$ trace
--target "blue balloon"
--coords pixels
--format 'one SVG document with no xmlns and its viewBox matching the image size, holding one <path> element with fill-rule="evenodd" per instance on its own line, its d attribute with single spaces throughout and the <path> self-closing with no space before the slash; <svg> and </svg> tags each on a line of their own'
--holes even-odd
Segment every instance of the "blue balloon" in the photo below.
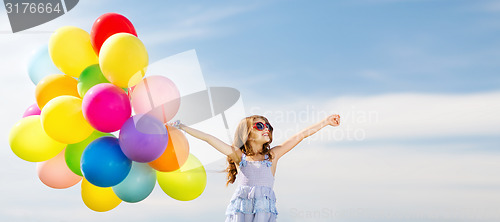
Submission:
<svg viewBox="0 0 500 222">
<path fill-rule="evenodd" d="M 39 81 L 48 75 L 55 74 L 65 74 L 59 70 L 54 64 L 49 54 L 48 45 L 44 45 L 35 51 L 29 61 L 28 66 L 28 73 L 31 80 L 36 86 Z"/>
<path fill-rule="evenodd" d="M 117 185 L 112 188 L 115 194 L 123 201 L 131 203 L 135 203 L 143 200 L 149 196 L 153 190 L 155 186 L 156 182 L 156 171 L 153 169 L 146 163 L 133 162 L 130 172 L 126 178 L 121 183 Z"/>
<path fill-rule="evenodd" d="M 130 171 L 132 163 L 122 152 L 117 138 L 105 136 L 97 139 L 90 143 L 85 149 L 82 155 L 81 164 L 81 169 L 84 176 L 89 182 L 96 186 L 103 187 L 111 187 L 116 185 L 123 181 L 126 178 Z"/>
</svg>

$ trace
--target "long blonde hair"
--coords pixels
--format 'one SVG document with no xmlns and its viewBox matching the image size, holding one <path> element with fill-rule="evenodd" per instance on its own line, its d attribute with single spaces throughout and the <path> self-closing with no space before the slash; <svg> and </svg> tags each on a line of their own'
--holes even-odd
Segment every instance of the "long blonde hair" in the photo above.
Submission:
<svg viewBox="0 0 500 222">
<path fill-rule="evenodd" d="M 269 123 L 268 119 L 263 116 L 258 115 L 254 115 L 245 118 L 240 121 L 236 130 L 233 143 L 233 147 L 239 148 L 245 155 L 250 156 L 255 155 L 249 144 L 249 140 L 248 139 L 256 119 L 264 119 L 265 123 Z M 228 162 L 228 166 L 226 170 L 227 174 L 227 181 L 226 186 L 233 183 L 236 179 L 237 171 L 236 164 L 231 157 L 228 156 L 227 160 Z M 272 155 L 270 151 L 270 144 L 272 141 L 272 130 L 270 129 L 269 133 L 270 141 L 263 144 L 262 151 L 258 153 L 264 155 L 268 155 L 269 159 L 267 160 L 272 161 Z"/>
</svg>

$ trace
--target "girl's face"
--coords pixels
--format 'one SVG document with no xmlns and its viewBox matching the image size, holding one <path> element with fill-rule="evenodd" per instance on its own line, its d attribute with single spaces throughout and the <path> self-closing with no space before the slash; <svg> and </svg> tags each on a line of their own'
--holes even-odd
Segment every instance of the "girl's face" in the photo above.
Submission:
<svg viewBox="0 0 500 222">
<path fill-rule="evenodd" d="M 269 124 L 267 124 L 265 120 L 260 118 L 256 118 L 253 123 L 251 132 L 250 137 L 251 138 L 256 142 L 261 143 L 266 143 L 270 141 L 270 135 L 272 132 L 272 126 L 271 128 Z"/>
</svg>

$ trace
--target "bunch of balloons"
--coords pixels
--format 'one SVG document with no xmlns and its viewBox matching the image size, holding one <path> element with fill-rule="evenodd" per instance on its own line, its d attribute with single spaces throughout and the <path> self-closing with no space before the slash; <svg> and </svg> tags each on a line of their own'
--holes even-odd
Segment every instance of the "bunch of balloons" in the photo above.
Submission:
<svg viewBox="0 0 500 222">
<path fill-rule="evenodd" d="M 36 103 L 28 107 L 23 116 L 12 128 L 9 135 L 9 141 L 12 151 L 23 160 L 37 163 L 37 170 L 40 180 L 49 187 L 59 189 L 69 188 L 81 182 L 81 193 L 83 201 L 88 208 L 100 212 L 112 210 L 123 201 L 133 203 L 143 200 L 150 195 L 157 181 L 162 190 L 172 198 L 184 201 L 193 200 L 202 194 L 206 185 L 206 172 L 200 161 L 189 152 L 189 145 L 183 133 L 175 128 L 164 125 L 174 117 L 180 106 L 179 92 L 175 84 L 168 78 L 161 76 L 145 76 L 148 63 L 148 54 L 144 45 L 139 39 L 132 23 L 122 15 L 114 13 L 108 13 L 101 16 L 94 22 L 90 34 L 79 28 L 70 26 L 62 27 L 55 31 L 50 38 L 49 44 L 41 48 L 32 56 L 28 69 L 29 76 L 36 86 L 35 93 Z"/>
</svg>

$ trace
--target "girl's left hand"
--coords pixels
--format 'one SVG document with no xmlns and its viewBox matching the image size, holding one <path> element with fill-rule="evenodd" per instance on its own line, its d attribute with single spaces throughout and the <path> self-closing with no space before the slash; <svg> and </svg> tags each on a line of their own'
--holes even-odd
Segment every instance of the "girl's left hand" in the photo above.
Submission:
<svg viewBox="0 0 500 222">
<path fill-rule="evenodd" d="M 165 126 L 169 126 L 174 127 L 178 129 L 179 129 L 181 124 L 180 120 L 176 120 L 176 121 L 169 123 L 165 123 Z"/>
<path fill-rule="evenodd" d="M 339 126 L 340 124 L 340 116 L 337 114 L 332 115 L 328 116 L 325 120 L 329 125 L 334 126 Z"/>
</svg>

